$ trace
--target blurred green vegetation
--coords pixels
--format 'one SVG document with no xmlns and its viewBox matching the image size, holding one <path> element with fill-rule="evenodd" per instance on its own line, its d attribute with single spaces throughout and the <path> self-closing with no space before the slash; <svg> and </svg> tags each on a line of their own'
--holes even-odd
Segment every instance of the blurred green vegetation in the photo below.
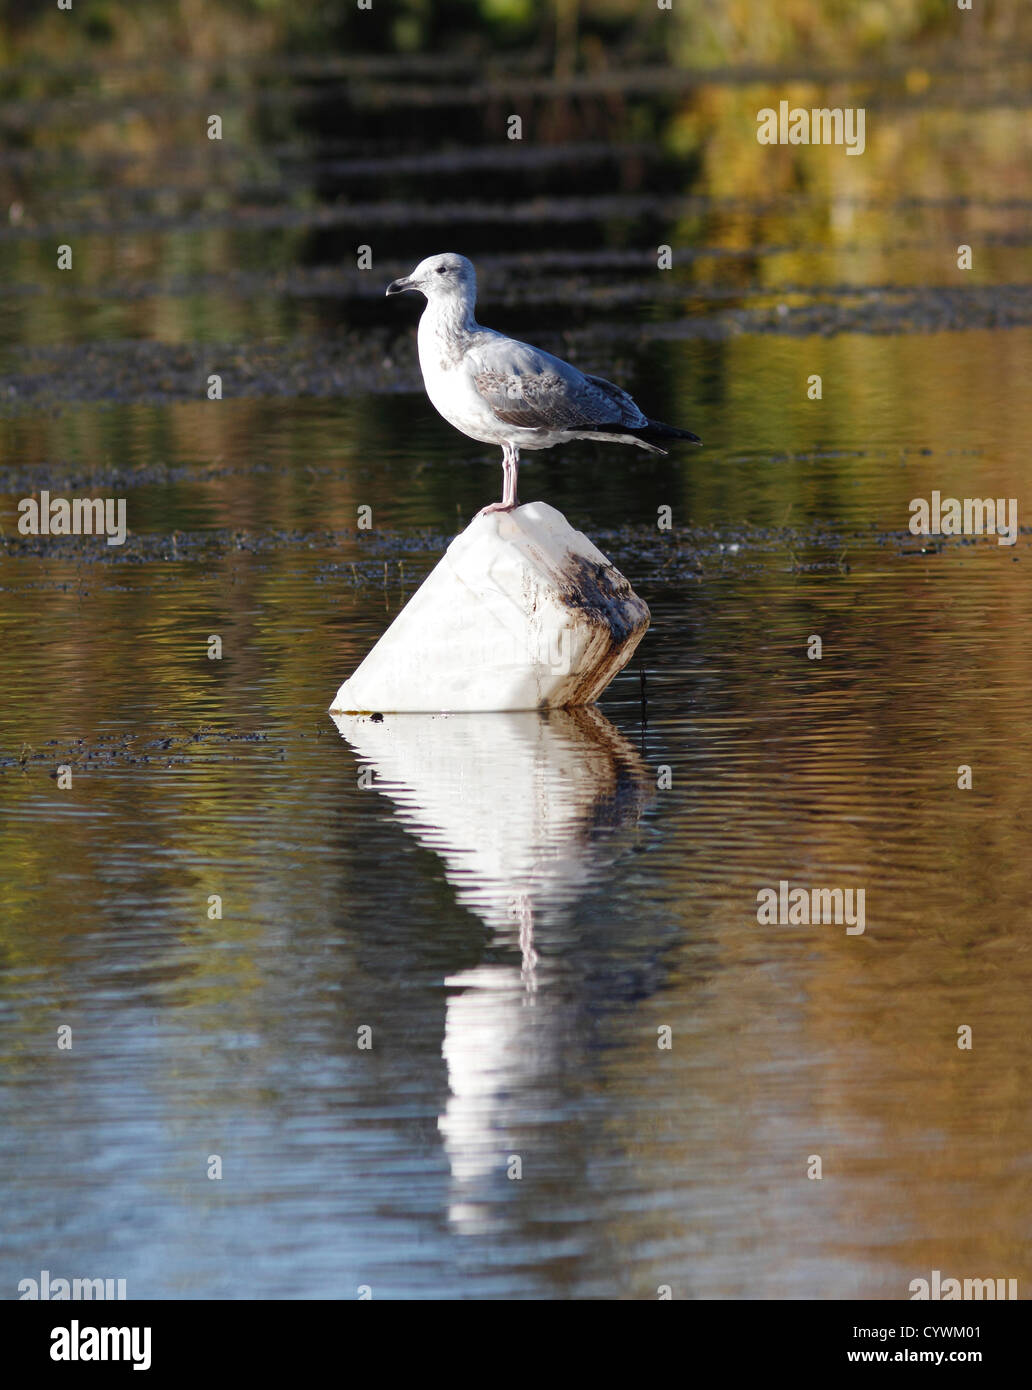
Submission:
<svg viewBox="0 0 1032 1390">
<path fill-rule="evenodd" d="M 263 52 L 285 54 L 324 51 L 327 45 L 343 53 L 420 53 L 532 47 L 554 52 L 559 68 L 604 65 L 613 45 L 640 55 L 664 56 L 686 66 L 703 68 L 738 63 L 772 64 L 798 60 L 840 64 L 881 55 L 893 47 L 942 42 L 1011 44 L 1032 39 L 1032 7 L 1027 0 L 976 0 L 972 11 L 958 11 L 955 0 L 761 0 L 671 0 L 669 11 L 650 0 L 387 0 L 372 0 L 369 10 L 335 0 L 147 0 L 147 4 L 121 4 L 111 0 L 76 0 L 71 12 L 30 0 L 0 0 L 0 63 L 68 63 L 96 58 L 130 61 L 162 55 L 219 61 Z"/>
</svg>

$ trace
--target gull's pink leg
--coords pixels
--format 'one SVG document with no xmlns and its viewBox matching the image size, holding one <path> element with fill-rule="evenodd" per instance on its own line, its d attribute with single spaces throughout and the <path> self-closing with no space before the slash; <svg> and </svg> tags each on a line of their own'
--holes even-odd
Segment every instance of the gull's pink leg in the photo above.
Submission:
<svg viewBox="0 0 1032 1390">
<path fill-rule="evenodd" d="M 515 447 L 507 444 L 503 446 L 503 494 L 501 502 L 497 502 L 486 506 L 477 513 L 477 517 L 484 516 L 492 513 L 507 512 L 512 511 L 516 504 L 515 493 L 516 452 Z"/>
</svg>

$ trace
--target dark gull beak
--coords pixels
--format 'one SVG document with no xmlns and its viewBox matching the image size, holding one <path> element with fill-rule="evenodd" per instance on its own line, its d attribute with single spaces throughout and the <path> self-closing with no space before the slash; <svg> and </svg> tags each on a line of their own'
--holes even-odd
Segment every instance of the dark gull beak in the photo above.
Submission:
<svg viewBox="0 0 1032 1390">
<path fill-rule="evenodd" d="M 404 277 L 391 282 L 385 291 L 387 296 L 415 289 L 416 287 L 409 277 Z"/>
</svg>

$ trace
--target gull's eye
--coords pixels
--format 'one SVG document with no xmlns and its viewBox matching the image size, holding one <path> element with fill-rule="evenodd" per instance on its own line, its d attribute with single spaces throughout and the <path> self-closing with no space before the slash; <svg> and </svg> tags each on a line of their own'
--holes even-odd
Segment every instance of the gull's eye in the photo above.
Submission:
<svg viewBox="0 0 1032 1390">
<path fill-rule="evenodd" d="M 437 266 L 436 269 L 436 273 L 440 275 L 442 274 L 446 274 L 448 268 L 445 266 Z"/>
</svg>

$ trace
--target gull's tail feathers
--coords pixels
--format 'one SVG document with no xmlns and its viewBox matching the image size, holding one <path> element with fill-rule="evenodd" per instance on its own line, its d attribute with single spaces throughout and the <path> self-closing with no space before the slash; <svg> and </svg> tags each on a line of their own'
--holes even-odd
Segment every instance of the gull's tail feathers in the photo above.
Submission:
<svg viewBox="0 0 1032 1390">
<path fill-rule="evenodd" d="M 633 444 L 655 454 L 666 456 L 669 452 L 662 444 L 677 441 L 683 441 L 701 446 L 702 440 L 694 433 L 656 421 L 648 420 L 644 426 L 600 426 L 595 430 L 577 432 L 576 437 Z"/>
<path fill-rule="evenodd" d="M 656 445 L 661 442 L 684 441 L 698 445 L 702 443 L 701 439 L 695 433 L 665 424 L 657 421 L 649 420 L 646 426 L 640 429 L 632 429 L 627 432 L 650 444 Z"/>
</svg>

